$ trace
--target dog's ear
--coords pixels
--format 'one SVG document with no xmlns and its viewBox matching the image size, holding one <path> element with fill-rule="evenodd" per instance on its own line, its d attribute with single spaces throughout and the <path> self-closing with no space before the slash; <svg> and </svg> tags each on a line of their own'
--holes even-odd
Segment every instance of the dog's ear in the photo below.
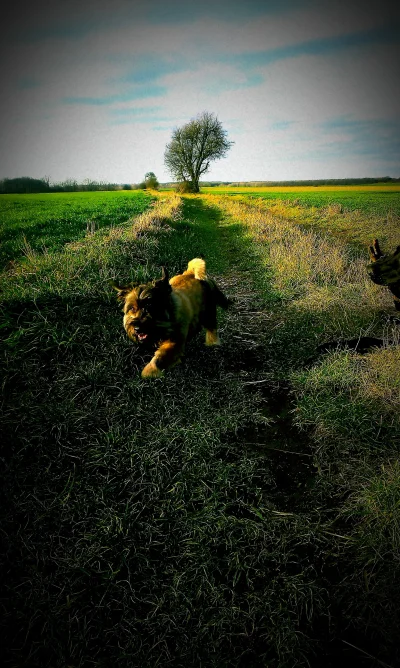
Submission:
<svg viewBox="0 0 400 668">
<path fill-rule="evenodd" d="M 117 291 L 117 299 L 123 302 L 124 302 L 127 295 L 132 289 L 134 287 L 133 284 L 124 285 L 124 286 L 117 284 L 115 281 L 111 280 L 110 283 L 111 287 Z"/>
<path fill-rule="evenodd" d="M 380 259 L 383 255 L 379 245 L 378 239 L 374 239 L 372 246 L 369 247 L 369 253 L 371 262 L 375 262 Z"/>
<path fill-rule="evenodd" d="M 169 283 L 169 275 L 167 270 L 165 266 L 163 266 L 162 269 L 162 277 L 154 282 L 154 285 L 165 290 L 171 291 L 171 287 Z"/>
</svg>

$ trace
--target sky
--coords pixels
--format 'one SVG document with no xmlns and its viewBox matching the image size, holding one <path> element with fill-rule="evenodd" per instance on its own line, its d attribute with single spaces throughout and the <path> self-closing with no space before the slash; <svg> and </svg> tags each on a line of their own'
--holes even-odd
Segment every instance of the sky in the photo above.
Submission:
<svg viewBox="0 0 400 668">
<path fill-rule="evenodd" d="M 174 130 L 204 111 L 215 113 L 233 144 L 226 157 L 213 163 L 203 178 L 209 180 L 238 181 L 400 176 L 400 3 L 352 0 L 170 0 L 62 0 L 41 0 L 17 3 L 2 11 L 0 123 L 0 178 L 21 176 L 48 177 L 52 183 L 72 178 L 80 182 L 89 179 L 120 183 L 139 183 L 150 170 L 163 182 L 173 180 L 164 163 L 164 152 Z"/>
</svg>

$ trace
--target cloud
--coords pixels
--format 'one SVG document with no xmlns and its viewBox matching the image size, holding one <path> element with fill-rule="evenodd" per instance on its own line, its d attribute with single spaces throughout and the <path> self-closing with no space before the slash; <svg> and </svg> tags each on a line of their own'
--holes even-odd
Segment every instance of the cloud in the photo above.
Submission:
<svg viewBox="0 0 400 668">
<path fill-rule="evenodd" d="M 234 63 L 245 69 L 263 66 L 270 65 L 280 60 L 296 58 L 302 56 L 324 56 L 357 47 L 371 47 L 380 44 L 400 44 L 400 23 L 394 24 L 388 24 L 375 29 L 347 34 L 343 34 L 328 38 L 320 39 L 315 39 L 299 43 L 268 50 L 242 54 L 235 56 L 229 56 L 229 62 Z M 221 55 L 222 60 L 226 59 Z"/>
<path fill-rule="evenodd" d="M 160 126 L 154 126 L 154 123 L 167 122 L 167 123 L 172 120 L 161 113 L 163 107 L 159 106 L 155 106 L 153 107 L 122 107 L 109 109 L 109 119 L 110 117 L 109 125 L 122 125 L 143 123 L 146 124 L 153 124 L 153 130 L 155 127 L 160 128 Z"/>
<path fill-rule="evenodd" d="M 237 22 L 265 15 L 272 16 L 286 13 L 310 5 L 310 0 L 257 0 L 221 0 L 204 0 L 198 3 L 190 3 L 186 0 L 171 0 L 167 3 L 160 1 L 156 10 L 146 17 L 153 23 L 187 23 L 201 19 L 206 15 L 210 15 L 216 18 L 223 16 L 224 22 Z"/>
<path fill-rule="evenodd" d="M 293 126 L 294 122 L 295 121 L 291 121 L 285 120 L 283 121 L 277 121 L 271 124 L 270 128 L 273 130 L 283 131 L 287 130 Z"/>
<path fill-rule="evenodd" d="M 40 87 L 41 83 L 39 79 L 32 76 L 21 76 L 17 81 L 17 87 L 23 90 L 26 89 L 30 89 Z"/>
<path fill-rule="evenodd" d="M 139 115 L 153 115 L 158 112 L 163 108 L 161 106 L 147 107 L 129 107 L 115 108 L 110 110 L 110 114 L 116 117 L 135 117 Z"/>
<path fill-rule="evenodd" d="M 126 72 L 119 77 L 114 82 L 124 84 L 147 84 L 158 80 L 168 74 L 196 69 L 196 63 L 195 59 L 186 60 L 177 54 L 164 55 L 162 56 L 151 53 L 136 54 L 122 53 L 121 54 L 110 56 L 109 61 L 122 67 Z"/>
<path fill-rule="evenodd" d="M 143 99 L 151 97 L 155 97 L 164 96 L 168 90 L 164 86 L 152 85 L 148 86 L 144 85 L 133 89 L 125 90 L 121 92 L 98 97 L 72 96 L 62 98 L 62 102 L 66 104 L 75 105 L 102 106 L 106 106 L 121 102 L 127 102 L 139 99 Z"/>
<path fill-rule="evenodd" d="M 327 119 L 320 125 L 323 135 L 332 139 L 322 145 L 322 150 L 328 155 L 332 156 L 340 154 L 341 156 L 352 155 L 365 156 L 378 160 L 383 154 L 389 162 L 398 162 L 400 151 L 400 120 L 377 119 L 361 121 L 353 118 L 345 117 Z"/>
</svg>

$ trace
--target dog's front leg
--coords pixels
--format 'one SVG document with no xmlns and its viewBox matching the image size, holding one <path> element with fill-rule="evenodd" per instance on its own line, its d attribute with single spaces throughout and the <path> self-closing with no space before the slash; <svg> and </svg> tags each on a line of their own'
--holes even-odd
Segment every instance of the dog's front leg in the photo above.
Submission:
<svg viewBox="0 0 400 668">
<path fill-rule="evenodd" d="M 151 361 L 145 366 L 141 374 L 143 378 L 155 378 L 163 376 L 163 371 L 174 366 L 180 362 L 184 351 L 184 342 L 167 340 L 160 345 Z"/>
</svg>

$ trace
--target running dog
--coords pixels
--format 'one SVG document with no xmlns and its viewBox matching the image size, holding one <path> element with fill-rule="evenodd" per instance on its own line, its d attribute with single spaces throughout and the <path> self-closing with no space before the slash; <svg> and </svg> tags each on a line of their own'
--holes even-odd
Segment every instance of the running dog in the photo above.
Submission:
<svg viewBox="0 0 400 668">
<path fill-rule="evenodd" d="M 226 310 L 230 302 L 211 278 L 207 277 L 205 260 L 197 257 L 189 262 L 187 270 L 169 279 L 167 271 L 163 266 L 161 278 L 147 283 L 135 283 L 124 286 L 113 284 L 118 293 L 117 298 L 123 305 L 123 324 L 129 338 L 140 345 L 157 347 L 152 359 L 144 368 L 141 374 L 143 378 L 156 378 L 162 376 L 164 371 L 173 367 L 182 360 L 186 342 L 204 327 L 206 331 L 204 343 L 208 346 L 215 346 L 220 344 L 217 328 L 217 305 Z"/>
</svg>

